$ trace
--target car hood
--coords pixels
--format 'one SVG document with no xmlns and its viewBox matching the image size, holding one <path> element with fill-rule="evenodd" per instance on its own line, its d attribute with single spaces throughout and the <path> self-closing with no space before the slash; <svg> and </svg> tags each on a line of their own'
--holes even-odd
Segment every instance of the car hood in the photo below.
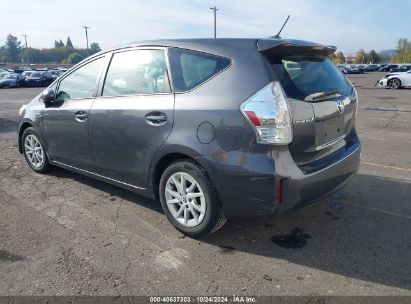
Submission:
<svg viewBox="0 0 411 304">
<path fill-rule="evenodd" d="M 407 72 L 393 72 L 395 73 L 390 73 L 386 75 L 387 79 L 389 77 L 395 76 L 399 76 L 407 74 Z"/>
<path fill-rule="evenodd" d="M 16 79 L 0 79 L 0 83 L 5 83 L 12 82 Z"/>
<path fill-rule="evenodd" d="M 41 77 L 29 77 L 27 78 L 25 79 L 27 80 L 41 80 Z"/>
</svg>

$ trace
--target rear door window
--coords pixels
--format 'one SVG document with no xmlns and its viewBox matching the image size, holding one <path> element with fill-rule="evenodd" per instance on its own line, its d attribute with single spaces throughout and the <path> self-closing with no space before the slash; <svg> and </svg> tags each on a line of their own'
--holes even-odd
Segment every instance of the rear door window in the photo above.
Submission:
<svg viewBox="0 0 411 304">
<path fill-rule="evenodd" d="M 172 73 L 172 76 L 175 92 L 183 92 L 188 91 L 198 86 L 206 81 L 226 68 L 230 65 L 230 60 L 226 58 L 206 53 L 176 48 L 169 48 L 169 56 Z"/>
<path fill-rule="evenodd" d="M 346 95 L 350 93 L 352 89 L 344 75 L 338 69 L 328 58 L 325 54 L 312 52 L 293 51 L 295 52 L 273 53 L 269 55 L 269 60 L 278 79 L 282 85 L 288 97 L 296 99 L 303 100 L 308 96 L 319 93 L 335 91 L 342 95 Z"/>
<path fill-rule="evenodd" d="M 105 81 L 103 92 L 103 96 L 118 96 L 142 94 L 152 94 L 167 93 L 171 92 L 168 78 L 165 54 L 163 50 L 151 49 L 153 50 L 134 50 L 117 53 L 114 54 L 109 67 Z"/>
</svg>

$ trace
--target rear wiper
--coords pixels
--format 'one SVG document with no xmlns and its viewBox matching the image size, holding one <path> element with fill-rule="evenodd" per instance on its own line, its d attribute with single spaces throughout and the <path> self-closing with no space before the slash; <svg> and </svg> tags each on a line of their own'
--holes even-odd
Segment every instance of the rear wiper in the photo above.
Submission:
<svg viewBox="0 0 411 304">
<path fill-rule="evenodd" d="M 337 89 L 331 89 L 331 90 L 323 92 L 318 92 L 307 95 L 304 99 L 304 101 L 314 102 L 319 101 L 327 97 L 331 97 L 332 96 L 333 98 L 342 96 Z"/>
</svg>

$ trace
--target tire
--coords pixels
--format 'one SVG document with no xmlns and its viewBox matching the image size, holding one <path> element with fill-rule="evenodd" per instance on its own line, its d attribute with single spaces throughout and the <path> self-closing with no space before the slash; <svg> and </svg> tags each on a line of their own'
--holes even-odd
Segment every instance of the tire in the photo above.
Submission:
<svg viewBox="0 0 411 304">
<path fill-rule="evenodd" d="M 400 89 L 401 87 L 401 80 L 397 78 L 393 78 L 388 81 L 388 87 L 392 89 Z"/>
<path fill-rule="evenodd" d="M 50 168 L 50 164 L 48 160 L 44 144 L 40 137 L 37 133 L 34 128 L 30 127 L 25 129 L 22 135 L 21 141 L 22 145 L 23 153 L 26 160 L 31 169 L 39 173 L 43 173 L 47 172 Z M 36 155 L 32 156 L 34 152 Z"/>
<path fill-rule="evenodd" d="M 216 191 L 210 182 L 204 169 L 189 160 L 180 160 L 173 163 L 165 169 L 160 179 L 159 192 L 160 199 L 163 211 L 172 225 L 178 230 L 189 237 L 197 238 L 201 238 L 216 231 L 222 227 L 226 220 L 223 214 L 220 202 Z M 184 196 L 179 194 L 184 193 Z"/>
</svg>

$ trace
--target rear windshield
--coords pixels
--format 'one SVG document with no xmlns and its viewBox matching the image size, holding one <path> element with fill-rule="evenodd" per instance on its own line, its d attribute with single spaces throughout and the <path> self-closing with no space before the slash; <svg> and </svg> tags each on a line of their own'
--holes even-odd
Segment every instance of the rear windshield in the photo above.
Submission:
<svg viewBox="0 0 411 304">
<path fill-rule="evenodd" d="M 347 95 L 351 93 L 352 88 L 345 77 L 333 63 L 328 58 L 325 54 L 320 53 L 308 52 L 291 54 L 286 52 L 278 54 L 274 53 L 269 55 L 269 60 L 278 79 L 282 85 L 288 97 L 296 99 L 303 100 L 308 96 L 312 94 L 325 92 L 336 91 L 342 95 Z"/>
<path fill-rule="evenodd" d="M 230 60 L 226 58 L 206 53 L 176 48 L 169 48 L 169 56 L 175 92 L 182 92 L 190 90 L 200 85 L 230 65 Z"/>
</svg>

